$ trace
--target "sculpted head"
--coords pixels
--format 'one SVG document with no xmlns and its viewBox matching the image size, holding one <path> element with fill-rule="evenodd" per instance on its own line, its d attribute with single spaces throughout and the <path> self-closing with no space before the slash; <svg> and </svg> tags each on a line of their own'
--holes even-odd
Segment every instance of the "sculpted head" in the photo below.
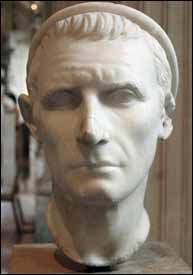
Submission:
<svg viewBox="0 0 193 275">
<path fill-rule="evenodd" d="M 42 143 L 51 172 L 53 182 L 69 199 L 91 204 L 112 204 L 117 203 L 129 196 L 138 185 L 146 179 L 155 156 L 156 146 L 159 139 L 166 139 L 172 133 L 172 121 L 169 115 L 175 106 L 175 98 L 172 92 L 172 72 L 165 51 L 154 37 L 134 22 L 122 16 L 105 12 L 88 12 L 61 19 L 53 23 L 42 36 L 35 49 L 31 49 L 28 65 L 27 83 L 29 92 L 29 96 L 20 95 L 20 106 L 25 120 L 35 138 Z"/>
<path fill-rule="evenodd" d="M 169 137 L 173 128 L 172 124 L 171 113 L 175 108 L 175 101 L 178 85 L 178 66 L 174 49 L 168 37 L 158 24 L 140 12 L 124 6 L 107 3 L 97 3 L 91 2 L 78 5 L 57 12 L 44 23 L 34 38 L 30 49 L 27 70 L 27 84 L 29 96 L 21 95 L 19 99 L 20 107 L 24 118 L 33 136 L 42 144 L 52 177 L 54 198 L 48 209 L 48 224 L 57 243 L 63 250 L 65 254 L 76 261 L 90 265 L 111 265 L 129 257 L 145 240 L 149 231 L 149 219 L 143 205 L 144 197 L 148 175 L 155 155 L 158 141 Z"/>
</svg>

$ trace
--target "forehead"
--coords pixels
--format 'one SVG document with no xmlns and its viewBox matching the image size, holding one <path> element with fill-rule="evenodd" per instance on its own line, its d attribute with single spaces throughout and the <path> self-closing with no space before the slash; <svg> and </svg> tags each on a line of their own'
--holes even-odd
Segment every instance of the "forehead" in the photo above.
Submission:
<svg viewBox="0 0 193 275">
<path fill-rule="evenodd" d="M 41 91 L 46 91 L 48 87 L 50 87 L 56 83 L 62 83 L 71 85 L 76 84 L 78 86 L 86 84 L 89 82 L 98 82 L 103 81 L 108 83 L 126 81 L 129 79 L 138 79 L 142 82 L 152 84 L 155 82 L 156 78 L 152 52 L 149 49 L 143 39 L 131 39 L 127 41 L 112 40 L 110 41 L 96 41 L 92 42 L 88 41 L 65 41 L 65 38 L 59 38 L 48 43 L 46 49 L 40 51 L 46 51 L 40 55 L 40 72 L 38 75 L 38 84 L 41 85 Z"/>
</svg>

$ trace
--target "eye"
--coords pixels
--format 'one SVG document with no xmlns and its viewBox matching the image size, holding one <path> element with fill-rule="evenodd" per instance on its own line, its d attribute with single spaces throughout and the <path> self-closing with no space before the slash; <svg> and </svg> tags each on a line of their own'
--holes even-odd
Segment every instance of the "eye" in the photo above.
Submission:
<svg viewBox="0 0 193 275">
<path fill-rule="evenodd" d="M 47 109 L 53 110 L 62 109 L 72 109 L 77 108 L 80 103 L 81 100 L 79 95 L 73 90 L 58 90 L 60 91 L 52 92 L 54 93 L 44 97 L 42 101 L 43 106 Z"/>
<path fill-rule="evenodd" d="M 108 92 L 106 97 L 105 99 L 107 103 L 112 104 L 116 106 L 128 106 L 132 101 L 136 99 L 136 97 L 135 92 L 131 91 L 130 89 L 124 88 L 122 89 L 118 89 Z"/>
</svg>

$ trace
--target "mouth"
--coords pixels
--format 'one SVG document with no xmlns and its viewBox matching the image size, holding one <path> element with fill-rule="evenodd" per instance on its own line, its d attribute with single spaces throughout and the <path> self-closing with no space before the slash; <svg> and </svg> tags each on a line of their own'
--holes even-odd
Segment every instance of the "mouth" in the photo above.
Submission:
<svg viewBox="0 0 193 275">
<path fill-rule="evenodd" d="M 85 168 L 93 170 L 97 169 L 101 169 L 116 168 L 120 168 L 120 165 L 106 161 L 103 161 L 99 162 L 85 162 L 75 165 L 71 165 L 70 169 L 78 169 Z"/>
</svg>

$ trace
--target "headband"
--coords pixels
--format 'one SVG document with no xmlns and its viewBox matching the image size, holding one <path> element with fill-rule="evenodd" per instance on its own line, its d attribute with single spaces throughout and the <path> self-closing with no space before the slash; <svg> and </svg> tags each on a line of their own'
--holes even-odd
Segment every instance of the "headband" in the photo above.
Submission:
<svg viewBox="0 0 193 275">
<path fill-rule="evenodd" d="M 54 23 L 63 19 L 69 17 L 86 13 L 99 12 L 104 12 L 113 14 L 123 16 L 127 19 L 138 25 L 145 31 L 152 35 L 160 44 L 165 51 L 172 73 L 172 87 L 171 91 L 175 99 L 177 93 L 179 80 L 179 76 L 178 65 L 176 54 L 173 46 L 169 38 L 163 29 L 152 19 L 143 13 L 137 10 L 127 6 L 112 3 L 92 2 L 87 2 L 65 8 L 57 12 L 51 16 L 43 23 L 38 31 L 35 35 L 32 41 L 29 53 L 28 61 L 27 66 L 27 73 L 28 73 L 33 58 L 38 47 L 41 42 L 41 40 L 46 33 Z"/>
</svg>

